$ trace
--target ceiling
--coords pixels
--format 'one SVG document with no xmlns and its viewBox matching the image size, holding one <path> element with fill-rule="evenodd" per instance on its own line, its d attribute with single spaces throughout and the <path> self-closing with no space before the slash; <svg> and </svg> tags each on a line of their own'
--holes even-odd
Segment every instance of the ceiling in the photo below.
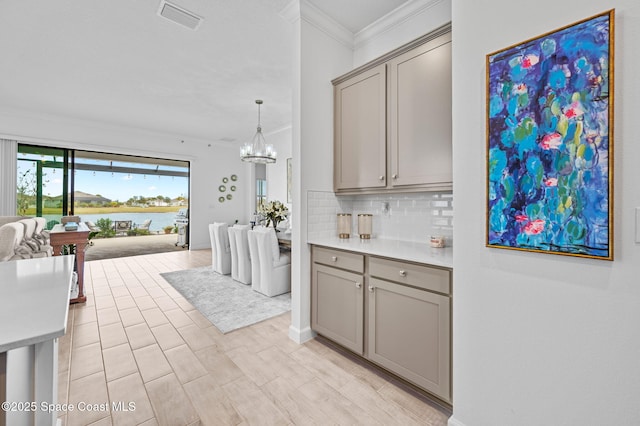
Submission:
<svg viewBox="0 0 640 426">
<path fill-rule="evenodd" d="M 291 124 L 293 28 L 280 14 L 291 0 L 176 0 L 171 2 L 205 19 L 195 32 L 157 15 L 161 0 L 111 0 L 100 2 L 81 0 L 69 0 L 65 2 L 6 0 L 0 3 L 0 51 L 3 57 L 0 72 L 0 107 L 64 116 L 168 133 L 215 142 L 240 144 L 253 136 L 257 122 L 255 99 L 264 99 L 261 114 L 263 131 L 267 134 Z M 401 5 L 406 0 L 309 0 L 313 5 L 354 33 Z"/>
</svg>

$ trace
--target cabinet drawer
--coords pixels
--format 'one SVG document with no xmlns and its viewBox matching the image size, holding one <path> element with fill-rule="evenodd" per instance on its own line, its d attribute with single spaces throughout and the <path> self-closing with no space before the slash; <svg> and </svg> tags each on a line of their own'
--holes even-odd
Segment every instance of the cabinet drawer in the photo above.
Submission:
<svg viewBox="0 0 640 426">
<path fill-rule="evenodd" d="M 316 263 L 323 264 L 348 270 L 360 273 L 364 273 L 364 256 L 360 254 L 318 247 L 313 247 L 313 262 Z"/>
<path fill-rule="evenodd" d="M 369 273 L 371 276 L 440 293 L 450 294 L 450 271 L 426 266 L 385 259 L 369 257 Z"/>
</svg>

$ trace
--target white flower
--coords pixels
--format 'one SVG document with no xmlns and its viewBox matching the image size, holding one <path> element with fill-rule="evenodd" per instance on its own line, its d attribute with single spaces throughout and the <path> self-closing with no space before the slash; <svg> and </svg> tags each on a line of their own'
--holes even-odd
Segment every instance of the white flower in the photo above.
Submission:
<svg viewBox="0 0 640 426">
<path fill-rule="evenodd" d="M 276 200 L 265 203 L 261 206 L 260 211 L 267 219 L 267 227 L 272 221 L 276 226 L 278 222 L 286 219 L 287 215 L 288 209 L 282 202 Z"/>
</svg>

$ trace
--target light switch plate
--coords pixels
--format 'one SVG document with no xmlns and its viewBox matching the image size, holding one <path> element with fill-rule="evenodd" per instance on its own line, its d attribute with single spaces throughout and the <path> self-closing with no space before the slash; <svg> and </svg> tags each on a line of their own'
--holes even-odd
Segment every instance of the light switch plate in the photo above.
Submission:
<svg viewBox="0 0 640 426">
<path fill-rule="evenodd" d="M 636 243 L 640 243 L 640 207 L 636 207 L 635 210 L 635 241 Z"/>
</svg>

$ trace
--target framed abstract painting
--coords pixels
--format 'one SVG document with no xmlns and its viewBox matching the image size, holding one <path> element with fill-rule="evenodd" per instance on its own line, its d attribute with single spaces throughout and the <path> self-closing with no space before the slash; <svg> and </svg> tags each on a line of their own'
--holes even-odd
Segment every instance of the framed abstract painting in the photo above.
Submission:
<svg viewBox="0 0 640 426">
<path fill-rule="evenodd" d="M 487 75 L 487 246 L 500 248 L 613 260 L 613 167 L 614 9 L 487 55 L 486 59 Z"/>
</svg>

